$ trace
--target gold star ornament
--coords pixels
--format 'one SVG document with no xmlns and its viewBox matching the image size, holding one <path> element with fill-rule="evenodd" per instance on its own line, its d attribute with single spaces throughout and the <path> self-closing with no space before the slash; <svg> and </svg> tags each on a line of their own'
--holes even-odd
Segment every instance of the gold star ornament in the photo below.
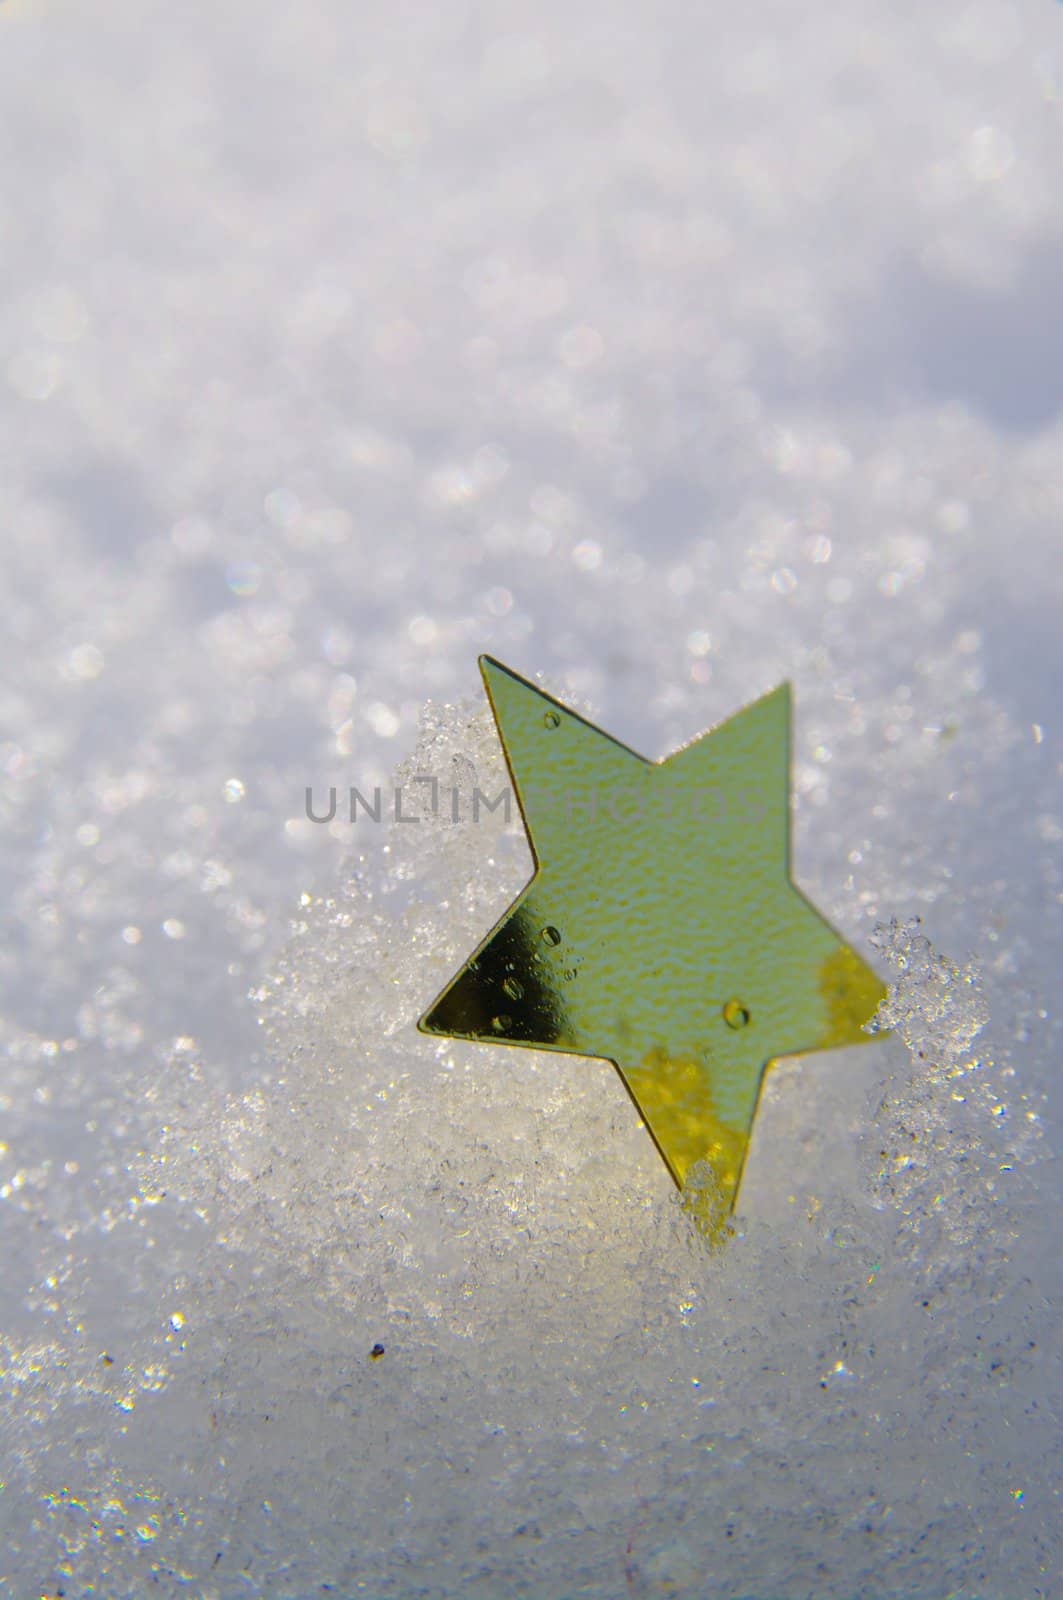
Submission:
<svg viewBox="0 0 1063 1600">
<path fill-rule="evenodd" d="M 775 1058 L 867 1041 L 864 1028 L 886 993 L 879 979 L 795 886 L 790 875 L 790 688 L 784 684 L 658 763 L 638 755 L 500 663 L 485 655 L 479 661 L 536 865 L 524 891 L 418 1022 L 425 1033 L 605 1058 L 615 1064 L 676 1183 L 682 1186 L 695 1163 L 708 1162 L 724 1212 L 734 1206 L 765 1070 Z"/>
</svg>

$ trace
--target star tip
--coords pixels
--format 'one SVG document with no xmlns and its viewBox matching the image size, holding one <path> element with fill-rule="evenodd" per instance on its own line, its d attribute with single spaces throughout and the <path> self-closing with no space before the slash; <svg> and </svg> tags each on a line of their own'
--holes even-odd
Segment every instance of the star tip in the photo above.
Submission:
<svg viewBox="0 0 1063 1600">
<path fill-rule="evenodd" d="M 792 680 L 785 679 L 761 694 L 742 709 L 757 714 L 766 714 L 787 723 L 792 722 L 794 694 Z"/>
<path fill-rule="evenodd" d="M 749 703 L 749 709 L 756 707 L 764 709 L 771 707 L 779 706 L 788 712 L 791 708 L 794 696 L 793 682 L 789 679 L 784 679 L 771 688 L 766 690 L 755 699 Z"/>
<path fill-rule="evenodd" d="M 488 682 L 492 675 L 502 673 L 509 673 L 510 671 L 500 660 L 485 652 L 478 656 L 478 665 L 484 681 Z"/>
</svg>

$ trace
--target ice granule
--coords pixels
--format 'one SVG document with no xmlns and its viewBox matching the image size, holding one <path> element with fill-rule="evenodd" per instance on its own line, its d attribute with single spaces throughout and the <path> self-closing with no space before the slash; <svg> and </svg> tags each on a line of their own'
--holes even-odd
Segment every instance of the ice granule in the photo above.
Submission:
<svg viewBox="0 0 1063 1600">
<path fill-rule="evenodd" d="M 929 939 L 920 932 L 921 918 L 915 917 L 902 924 L 895 918 L 875 929 L 868 942 L 881 953 L 898 976 L 867 1031 L 875 1034 L 883 1029 L 896 1029 L 909 1051 L 933 1068 L 946 1073 L 963 1071 L 973 1064 L 969 1049 L 988 1019 L 988 1007 L 975 965 L 968 961 L 962 969 L 935 952 Z"/>
</svg>

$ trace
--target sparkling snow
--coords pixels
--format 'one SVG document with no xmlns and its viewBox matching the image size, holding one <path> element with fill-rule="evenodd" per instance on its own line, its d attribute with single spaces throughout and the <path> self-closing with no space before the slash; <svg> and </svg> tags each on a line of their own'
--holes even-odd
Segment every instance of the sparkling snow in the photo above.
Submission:
<svg viewBox="0 0 1063 1600">
<path fill-rule="evenodd" d="M 0 4 L 0 500 L 4 595 L 0 680 L 0 1596 L 552 1600 L 862 1600 L 1052 1596 L 1063 1564 L 1059 1096 L 1062 873 L 1063 517 L 1063 10 L 989 0 L 741 8 L 660 0 L 363 5 L 10 0 Z M 733 1233 L 713 1249 L 695 1225 L 699 1196 L 679 1198 L 610 1065 L 419 1036 L 414 1020 L 528 876 L 529 852 L 515 818 L 432 815 L 415 777 L 496 793 L 506 774 L 475 667 L 481 649 L 547 684 L 646 755 L 660 756 L 787 676 L 795 682 L 794 859 L 798 883 L 891 982 L 884 1040 L 777 1066 L 768 1079 Z M 383 793 L 382 821 L 348 819 L 349 788 Z M 396 782 L 421 820 L 387 823 Z"/>
</svg>

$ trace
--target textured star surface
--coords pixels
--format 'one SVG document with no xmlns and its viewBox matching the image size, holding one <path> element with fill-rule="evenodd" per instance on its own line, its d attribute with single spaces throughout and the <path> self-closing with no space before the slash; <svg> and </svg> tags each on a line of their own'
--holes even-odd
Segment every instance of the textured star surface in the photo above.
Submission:
<svg viewBox="0 0 1063 1600">
<path fill-rule="evenodd" d="M 725 1209 L 734 1205 L 765 1071 L 774 1058 L 867 1041 L 864 1027 L 885 994 L 880 980 L 792 882 L 790 871 L 790 688 L 784 684 L 658 763 L 644 759 L 499 662 L 484 656 L 479 662 L 535 859 L 530 883 L 418 1022 L 427 1033 L 605 1058 L 615 1064 L 674 1179 L 681 1186 L 696 1161 L 708 1162 Z"/>
</svg>

